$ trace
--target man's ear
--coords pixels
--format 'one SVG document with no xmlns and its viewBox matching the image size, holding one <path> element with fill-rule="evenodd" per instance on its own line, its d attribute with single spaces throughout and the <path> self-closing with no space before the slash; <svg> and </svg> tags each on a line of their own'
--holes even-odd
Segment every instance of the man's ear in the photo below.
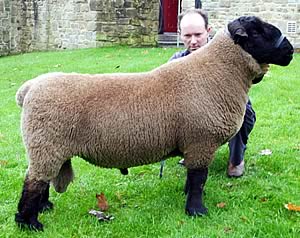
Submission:
<svg viewBox="0 0 300 238">
<path fill-rule="evenodd" d="M 210 33 L 211 33 L 212 29 L 212 27 L 208 26 L 207 28 L 207 32 Z"/>
</svg>

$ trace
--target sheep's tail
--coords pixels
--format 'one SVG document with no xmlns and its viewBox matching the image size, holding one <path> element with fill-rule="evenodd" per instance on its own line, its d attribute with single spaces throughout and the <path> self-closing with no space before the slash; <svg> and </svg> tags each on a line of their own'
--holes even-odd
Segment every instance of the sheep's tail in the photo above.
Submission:
<svg viewBox="0 0 300 238">
<path fill-rule="evenodd" d="M 73 169 L 72 168 L 71 159 L 69 159 L 63 164 L 59 172 L 58 176 L 51 181 L 53 185 L 56 192 L 62 193 L 66 191 L 69 184 L 73 181 L 74 177 Z"/>
<path fill-rule="evenodd" d="M 39 82 L 41 80 L 46 80 L 50 78 L 56 77 L 64 74 L 60 72 L 53 72 L 51 73 L 47 73 L 39 76 L 33 79 L 29 80 L 22 85 L 18 90 L 16 94 L 16 98 L 17 106 L 18 104 L 21 108 L 23 106 L 25 98 L 28 92 L 34 84 Z"/>
<path fill-rule="evenodd" d="M 25 82 L 18 90 L 16 94 L 16 101 L 18 106 L 22 107 L 24 102 L 24 100 L 28 91 L 29 91 L 33 82 L 31 81 L 33 80 L 28 80 L 30 81 Z"/>
</svg>

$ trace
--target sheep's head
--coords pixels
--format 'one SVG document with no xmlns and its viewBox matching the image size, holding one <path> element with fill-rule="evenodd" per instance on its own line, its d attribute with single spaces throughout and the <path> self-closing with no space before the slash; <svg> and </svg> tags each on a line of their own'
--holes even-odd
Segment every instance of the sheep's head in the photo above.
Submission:
<svg viewBox="0 0 300 238">
<path fill-rule="evenodd" d="M 280 30 L 276 27 L 270 24 L 263 21 L 257 17 L 253 16 L 243 16 L 233 21 L 228 24 L 228 30 L 231 36 L 235 43 L 240 45 L 243 49 L 253 56 L 254 60 L 255 58 L 259 64 L 274 64 L 278 65 L 285 66 L 289 64 L 293 57 L 293 47 L 289 41 L 282 34 Z"/>
</svg>

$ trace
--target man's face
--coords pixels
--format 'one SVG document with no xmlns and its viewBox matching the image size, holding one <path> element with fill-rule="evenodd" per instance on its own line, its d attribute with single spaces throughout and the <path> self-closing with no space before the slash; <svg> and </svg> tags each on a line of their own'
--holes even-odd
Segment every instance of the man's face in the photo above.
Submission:
<svg viewBox="0 0 300 238">
<path fill-rule="evenodd" d="M 194 51 L 198 49 L 206 44 L 208 39 L 210 28 L 205 29 L 205 24 L 204 20 L 202 16 L 196 13 L 191 13 L 193 14 L 188 14 L 183 17 L 180 24 L 180 30 L 181 28 L 180 35 L 181 39 L 183 42 L 187 50 L 191 51 L 190 52 Z"/>
</svg>

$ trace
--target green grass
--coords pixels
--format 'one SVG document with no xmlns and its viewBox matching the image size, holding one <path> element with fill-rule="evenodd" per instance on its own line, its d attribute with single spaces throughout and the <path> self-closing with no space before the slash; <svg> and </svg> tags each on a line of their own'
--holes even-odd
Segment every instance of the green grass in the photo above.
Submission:
<svg viewBox="0 0 300 238">
<path fill-rule="evenodd" d="M 77 158 L 73 160 L 76 178 L 63 195 L 50 190 L 50 199 L 55 203 L 55 209 L 38 217 L 45 227 L 44 233 L 34 233 L 19 230 L 13 221 L 27 166 L 27 162 L 19 128 L 21 110 L 16 105 L 14 97 L 16 91 L 23 82 L 42 73 L 57 71 L 91 73 L 130 72 L 147 71 L 166 62 L 176 49 L 115 48 L 86 49 L 73 51 L 34 53 L 0 58 L 0 237 L 211 237 L 300 237 L 300 213 L 286 210 L 283 205 L 289 202 L 300 205 L 300 96 L 300 55 L 296 55 L 292 63 L 287 67 L 272 66 L 269 73 L 260 84 L 253 86 L 250 93 L 253 105 L 257 115 L 257 122 L 250 139 L 246 153 L 246 175 L 239 179 L 228 179 L 225 174 L 228 155 L 227 145 L 222 146 L 216 154 L 216 158 L 210 168 L 210 174 L 206 185 L 205 204 L 209 209 L 209 215 L 195 219 L 184 215 L 185 195 L 182 193 L 185 179 L 185 170 L 177 165 L 178 157 L 167 161 L 163 179 L 158 178 L 160 164 L 131 168 L 128 176 L 122 176 L 118 170 L 96 168 Z M 96 208 L 95 193 L 105 192 L 110 205 L 109 214 L 115 215 L 115 220 L 102 224 L 88 214 L 89 209 Z M 258 153 L 264 149 L 270 149 L 273 153 L 269 156 L 263 156 Z M 222 202 L 226 204 L 222 209 L 216 205 Z"/>
</svg>

